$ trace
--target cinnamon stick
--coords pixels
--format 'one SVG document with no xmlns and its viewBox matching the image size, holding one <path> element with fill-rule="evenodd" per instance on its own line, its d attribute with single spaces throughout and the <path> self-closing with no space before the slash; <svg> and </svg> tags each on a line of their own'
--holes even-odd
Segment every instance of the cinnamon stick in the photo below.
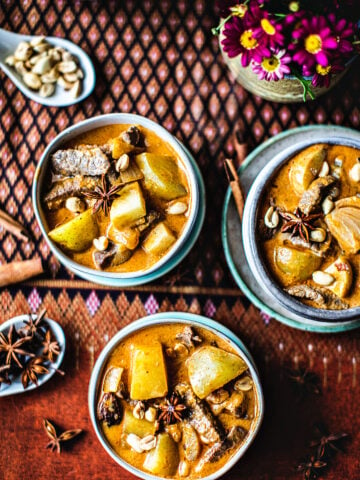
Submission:
<svg viewBox="0 0 360 480">
<path fill-rule="evenodd" d="M 44 271 L 43 269 L 42 262 L 40 258 L 34 258 L 34 259 L 22 261 L 16 261 L 1 265 L 0 266 L 0 287 L 4 287 L 12 284 L 20 282 L 40 274 Z"/>
<path fill-rule="evenodd" d="M 8 214 L 2 210 L 0 210 L 0 225 L 6 230 L 21 240 L 25 242 L 29 242 L 30 236 L 29 234 L 26 230 L 24 226 L 14 219 Z"/>
<path fill-rule="evenodd" d="M 237 172 L 232 159 L 224 159 L 224 167 L 227 177 L 230 186 L 233 194 L 237 210 L 239 215 L 240 221 L 242 221 L 244 205 L 244 196 L 241 187 L 240 181 Z"/>
</svg>

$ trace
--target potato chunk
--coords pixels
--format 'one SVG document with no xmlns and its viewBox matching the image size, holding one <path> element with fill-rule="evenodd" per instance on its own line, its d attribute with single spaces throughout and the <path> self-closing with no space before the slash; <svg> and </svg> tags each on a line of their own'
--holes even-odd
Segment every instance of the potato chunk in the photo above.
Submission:
<svg viewBox="0 0 360 480">
<path fill-rule="evenodd" d="M 138 182 L 134 182 L 124 187 L 119 193 L 119 197 L 114 200 L 111 206 L 110 213 L 110 218 L 111 222 L 115 228 L 120 230 L 122 228 L 130 225 L 146 215 L 146 205 L 141 188 Z"/>
<path fill-rule="evenodd" d="M 305 280 L 311 276 L 313 272 L 319 268 L 322 262 L 322 259 L 310 250 L 300 250 L 300 249 L 283 246 L 276 247 L 274 254 L 275 256 L 275 262 L 278 268 L 284 273 L 290 276 L 292 281 L 301 281 Z"/>
<path fill-rule="evenodd" d="M 314 145 L 303 151 L 294 158 L 289 173 L 290 182 L 297 195 L 302 195 L 306 189 L 307 190 L 311 183 L 317 176 L 321 168 L 326 156 L 326 145 Z"/>
<path fill-rule="evenodd" d="M 135 157 L 136 163 L 144 175 L 144 184 L 147 189 L 154 194 L 166 200 L 171 200 L 187 194 L 187 191 L 181 182 L 179 170 L 176 162 L 171 156 L 163 156 L 151 153 L 143 153 Z"/>
<path fill-rule="evenodd" d="M 131 354 L 131 377 L 130 398 L 138 400 L 146 400 L 166 396 L 168 389 L 166 367 L 163 354 L 162 346 L 160 342 L 154 342 L 150 345 L 137 345 L 133 347 Z"/>
<path fill-rule="evenodd" d="M 199 398 L 203 399 L 212 392 L 223 386 L 241 374 L 248 368 L 245 362 L 238 356 L 219 348 L 211 346 L 205 346 L 196 351 L 187 361 L 188 373 L 191 385 L 194 392 Z"/>
<path fill-rule="evenodd" d="M 137 153 L 142 150 L 138 147 L 137 147 L 125 142 L 122 138 L 123 137 L 119 136 L 110 140 L 109 143 L 111 148 L 112 156 L 114 159 L 118 159 L 121 155 L 126 154 L 133 153 Z"/>
<path fill-rule="evenodd" d="M 344 256 L 340 256 L 324 271 L 331 275 L 335 278 L 335 282 L 326 287 L 330 290 L 335 294 L 341 298 L 343 298 L 347 296 L 351 287 L 353 278 L 352 272 L 352 268 L 348 260 Z"/>
<path fill-rule="evenodd" d="M 133 416 L 130 410 L 124 410 L 123 423 L 122 421 L 123 428 L 123 432 L 129 434 L 134 434 L 142 438 L 148 435 L 154 435 L 156 431 L 156 426 L 155 422 L 149 422 L 144 419 L 139 419 Z"/>
<path fill-rule="evenodd" d="M 172 246 L 176 242 L 176 238 L 169 228 L 165 222 L 159 222 L 151 231 L 143 242 L 143 247 L 146 252 L 155 255 L 161 255 Z"/>
<path fill-rule="evenodd" d="M 94 238 L 98 237 L 98 226 L 95 215 L 93 215 L 92 210 L 89 209 L 67 222 L 50 231 L 48 234 L 51 239 L 67 250 L 75 252 L 80 252 L 90 247 Z"/>
<path fill-rule="evenodd" d="M 155 475 L 166 476 L 173 476 L 176 472 L 179 462 L 179 455 L 178 448 L 174 440 L 166 433 L 162 433 L 158 435 L 156 447 L 147 454 L 144 464 L 144 468 Z"/>
</svg>

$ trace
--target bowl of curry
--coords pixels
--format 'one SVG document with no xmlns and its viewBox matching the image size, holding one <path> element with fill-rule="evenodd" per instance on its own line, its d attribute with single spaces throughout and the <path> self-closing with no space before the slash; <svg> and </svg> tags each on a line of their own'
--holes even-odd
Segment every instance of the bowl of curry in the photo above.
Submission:
<svg viewBox="0 0 360 480">
<path fill-rule="evenodd" d="M 355 134 L 348 138 L 340 134 L 330 137 L 322 136 L 298 141 L 278 154 L 258 175 L 251 187 L 245 205 L 242 229 L 244 250 L 249 265 L 258 284 L 283 306 L 290 311 L 310 320 L 323 322 L 352 321 L 360 315 L 360 141 Z"/>
<path fill-rule="evenodd" d="M 56 257 L 67 267 L 85 278 L 109 284 L 113 282 L 138 279 L 139 284 L 157 277 L 175 256 L 178 262 L 182 257 L 181 252 L 188 249 L 189 238 L 193 244 L 199 232 L 204 202 L 201 176 L 194 160 L 180 142 L 162 127 L 144 117 L 128 114 L 110 114 L 89 119 L 67 129 L 55 138 L 46 149 L 36 170 L 33 188 L 33 200 L 36 216 L 43 234 Z"/>
<path fill-rule="evenodd" d="M 92 372 L 89 388 L 89 407 L 92 423 L 100 442 L 107 452 L 118 464 L 140 478 L 148 479 L 171 478 L 204 479 L 209 480 L 220 478 L 240 459 L 254 439 L 261 425 L 264 407 L 262 390 L 257 371 L 250 353 L 238 338 L 229 330 L 208 318 L 186 313 L 174 312 L 152 315 L 134 322 L 117 333 L 101 353 Z"/>
</svg>

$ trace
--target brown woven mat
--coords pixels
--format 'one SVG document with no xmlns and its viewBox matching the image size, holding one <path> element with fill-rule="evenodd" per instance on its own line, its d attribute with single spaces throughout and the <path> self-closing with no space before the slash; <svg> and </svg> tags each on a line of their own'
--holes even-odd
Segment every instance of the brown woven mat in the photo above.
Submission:
<svg viewBox="0 0 360 480">
<path fill-rule="evenodd" d="M 323 420 L 331 431 L 344 430 L 351 435 L 346 454 L 339 454 L 323 477 L 329 479 L 359 479 L 360 420 L 357 413 L 359 390 L 359 336 L 357 332 L 327 336 L 292 330 L 258 312 L 238 290 L 230 275 L 223 256 L 220 235 L 221 211 L 226 185 L 222 169 L 222 154 L 232 154 L 232 134 L 237 127 L 242 128 L 252 147 L 282 130 L 312 123 L 332 123 L 359 128 L 359 80 L 357 63 L 337 88 L 316 102 L 296 105 L 276 105 L 250 95 L 234 82 L 221 60 L 216 39 L 211 37 L 210 30 L 217 20 L 211 2 L 169 1 L 46 1 L 0 1 L 0 26 L 17 32 L 64 36 L 76 42 L 91 55 L 98 73 L 95 93 L 79 105 L 62 109 L 47 108 L 26 99 L 2 73 L 0 97 L 0 205 L 27 225 L 37 240 L 26 247 L 4 232 L 0 232 L 0 262 L 41 255 L 48 269 L 39 279 L 0 292 L 0 322 L 29 309 L 37 311 L 45 305 L 50 316 L 64 325 L 68 343 L 64 367 L 67 376 L 54 378 L 40 390 L 0 400 L 0 479 L 13 480 L 134 478 L 118 467 L 103 451 L 93 432 L 87 412 L 87 386 L 92 365 L 104 344 L 122 326 L 144 315 L 158 311 L 181 310 L 208 315 L 227 325 L 247 343 L 259 366 L 265 390 L 266 418 L 260 434 L 244 459 L 224 478 L 253 480 L 302 478 L 292 470 L 298 459 L 307 453 L 315 420 Z M 100 288 L 76 278 L 57 263 L 40 234 L 31 205 L 30 190 L 35 166 L 48 142 L 67 126 L 94 115 L 118 111 L 144 114 L 165 126 L 188 146 L 199 163 L 207 187 L 207 215 L 203 231 L 195 247 L 181 265 L 154 285 L 124 290 Z M 41 426 L 42 417 L 49 417 L 63 428 L 84 428 L 85 434 L 59 456 L 44 449 L 47 441 Z M 303 364 L 318 375 L 322 384 L 323 395 L 308 395 L 300 402 L 285 373 L 285 367 Z"/>
</svg>

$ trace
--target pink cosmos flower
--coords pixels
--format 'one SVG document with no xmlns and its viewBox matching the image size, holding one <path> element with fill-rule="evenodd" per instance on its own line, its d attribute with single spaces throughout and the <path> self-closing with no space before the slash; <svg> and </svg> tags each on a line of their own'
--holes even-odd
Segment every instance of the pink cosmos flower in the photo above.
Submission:
<svg viewBox="0 0 360 480">
<path fill-rule="evenodd" d="M 298 42 L 289 44 L 289 50 L 294 51 L 293 60 L 302 66 L 302 71 L 304 75 L 310 75 L 313 73 L 316 63 L 327 68 L 334 55 L 333 51 L 337 49 L 338 45 L 337 40 L 328 25 L 326 19 L 322 16 L 314 16 L 309 19 L 303 18 L 299 26 L 293 31 L 292 36 Z"/>
<path fill-rule="evenodd" d="M 221 43 L 222 43 L 224 50 L 230 58 L 236 57 L 237 55 L 241 54 L 241 63 L 243 67 L 249 66 L 251 59 L 261 63 L 262 58 L 266 56 L 270 56 L 270 50 L 260 41 L 253 37 L 253 28 L 249 27 L 247 22 L 242 20 L 234 15 L 226 24 L 223 31 L 224 37 Z"/>
<path fill-rule="evenodd" d="M 256 63 L 254 60 L 251 65 L 254 72 L 258 74 L 259 79 L 263 80 L 264 79 L 268 81 L 277 81 L 283 78 L 285 74 L 290 74 L 290 68 L 288 65 L 291 61 L 291 56 L 285 52 L 287 50 L 281 50 L 277 49 L 272 51 L 270 57 L 263 57 L 261 62 Z"/>
<path fill-rule="evenodd" d="M 332 75 L 340 72 L 344 70 L 344 66 L 341 64 L 341 60 L 339 58 L 334 60 L 331 64 L 326 67 L 322 67 L 321 65 L 317 64 L 315 68 L 315 72 L 312 79 L 312 85 L 317 87 L 324 86 L 327 88 L 329 88 Z"/>
</svg>

